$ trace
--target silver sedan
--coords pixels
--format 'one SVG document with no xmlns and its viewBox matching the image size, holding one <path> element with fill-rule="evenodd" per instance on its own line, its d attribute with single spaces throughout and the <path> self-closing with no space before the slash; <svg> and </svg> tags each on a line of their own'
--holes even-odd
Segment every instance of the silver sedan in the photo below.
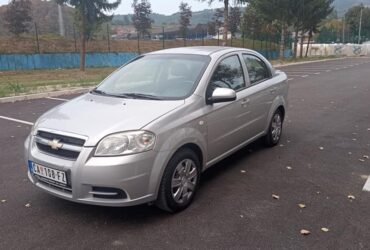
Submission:
<svg viewBox="0 0 370 250">
<path fill-rule="evenodd" d="M 69 200 L 82 203 L 109 206 L 127 206 L 155 202 L 160 208 L 172 212 L 183 210 L 191 204 L 199 185 L 201 173 L 216 163 L 248 144 L 260 138 L 269 146 L 277 145 L 280 139 L 287 103 L 288 84 L 286 74 L 273 68 L 267 60 L 255 51 L 238 48 L 218 47 L 187 47 L 154 52 L 139 56 L 114 72 L 92 91 L 54 108 L 41 116 L 35 124 L 25 143 L 25 155 L 29 178 L 34 185 L 51 194 Z"/>
</svg>

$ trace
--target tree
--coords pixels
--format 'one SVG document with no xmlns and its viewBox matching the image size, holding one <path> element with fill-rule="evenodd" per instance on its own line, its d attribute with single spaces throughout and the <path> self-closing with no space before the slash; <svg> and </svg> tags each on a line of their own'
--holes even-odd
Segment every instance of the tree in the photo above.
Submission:
<svg viewBox="0 0 370 250">
<path fill-rule="evenodd" d="M 333 9 L 333 8 L 332 4 L 334 0 L 309 0 L 307 5 L 306 6 L 304 19 L 303 26 L 303 31 L 308 31 L 309 34 L 305 57 L 307 57 L 310 44 L 311 41 L 314 33 L 318 33 L 319 31 L 319 26 L 320 24 L 328 15 L 332 13 Z M 303 49 L 302 42 L 301 45 L 301 53 L 300 57 L 302 58 Z"/>
<path fill-rule="evenodd" d="M 216 9 L 216 11 L 213 16 L 212 19 L 212 20 L 215 24 L 216 28 L 218 29 L 223 26 L 223 10 L 221 9 Z"/>
<path fill-rule="evenodd" d="M 350 35 L 353 39 L 356 39 L 352 42 L 357 42 L 358 40 L 358 35 L 360 19 L 360 13 L 362 8 L 361 38 L 362 37 L 366 37 L 364 38 L 370 39 L 370 8 L 361 5 L 350 8 L 345 15 L 346 23 L 349 27 Z"/>
<path fill-rule="evenodd" d="M 223 27 L 223 35 L 224 45 L 228 44 L 227 43 L 228 34 L 229 22 L 229 0 L 218 0 L 224 3 L 224 11 L 223 16 L 224 20 Z M 248 0 L 236 0 L 233 2 L 238 3 L 246 3 L 250 1 Z M 209 4 L 213 4 L 211 3 L 215 1 L 216 0 L 199 0 L 202 1 L 208 1 Z"/>
<path fill-rule="evenodd" d="M 152 12 L 151 8 L 151 4 L 146 0 L 142 0 L 139 4 L 138 0 L 134 0 L 132 6 L 134 9 L 134 13 L 132 17 L 132 21 L 134 26 L 138 33 L 138 35 L 142 35 L 142 36 L 146 35 L 150 35 L 150 32 L 151 26 L 153 22 L 150 17 L 150 15 Z"/>
<path fill-rule="evenodd" d="M 261 16 L 265 21 L 270 22 L 276 22 L 281 29 L 280 36 L 280 51 L 279 55 L 280 59 L 284 59 L 285 42 L 286 34 L 287 29 L 292 22 L 294 17 L 296 14 L 292 14 L 292 5 L 296 0 L 250 0 L 250 4 Z"/>
<path fill-rule="evenodd" d="M 190 25 L 190 18 L 192 17 L 192 13 L 191 8 L 187 3 L 181 2 L 179 7 L 180 11 L 180 22 L 179 20 L 180 26 L 180 33 L 184 40 L 184 44 L 186 42 L 186 38 L 188 30 L 188 26 Z"/>
<path fill-rule="evenodd" d="M 121 0 L 116 0 L 115 2 L 111 2 L 107 0 L 55 0 L 59 4 L 67 4 L 75 7 L 76 14 L 78 18 L 81 37 L 80 62 L 80 70 L 83 71 L 85 70 L 86 43 L 87 38 L 90 33 L 91 29 L 94 25 L 103 23 L 111 20 L 113 16 L 108 15 L 103 12 L 111 11 L 117 8 L 121 2 Z"/>
<path fill-rule="evenodd" d="M 229 27 L 232 37 L 235 37 L 235 33 L 239 30 L 239 28 L 241 21 L 241 13 L 239 8 L 237 7 L 231 7 L 230 10 Z"/>
<path fill-rule="evenodd" d="M 28 0 L 12 0 L 5 12 L 4 16 L 5 26 L 8 30 L 11 33 L 17 36 L 18 36 L 23 33 L 25 33 L 29 31 L 30 25 L 29 25 L 32 20 L 31 13 L 31 2 Z"/>
<path fill-rule="evenodd" d="M 214 36 L 216 35 L 216 26 L 215 22 L 211 21 L 207 23 L 207 30 L 209 35 Z"/>
</svg>

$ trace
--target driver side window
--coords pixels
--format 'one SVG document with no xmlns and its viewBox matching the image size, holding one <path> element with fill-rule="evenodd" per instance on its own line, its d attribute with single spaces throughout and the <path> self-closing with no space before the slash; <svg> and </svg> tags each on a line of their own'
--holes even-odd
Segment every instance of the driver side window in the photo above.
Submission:
<svg viewBox="0 0 370 250">
<path fill-rule="evenodd" d="M 245 83 L 243 70 L 238 55 L 233 55 L 222 60 L 219 64 L 214 72 L 210 82 L 210 87 L 215 88 L 219 87 L 220 88 L 230 88 L 237 91 L 246 87 Z"/>
</svg>

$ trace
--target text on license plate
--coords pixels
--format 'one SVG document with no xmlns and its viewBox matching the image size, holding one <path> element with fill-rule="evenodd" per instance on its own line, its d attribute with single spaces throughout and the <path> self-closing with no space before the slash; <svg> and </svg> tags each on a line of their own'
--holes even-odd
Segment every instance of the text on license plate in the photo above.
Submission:
<svg viewBox="0 0 370 250">
<path fill-rule="evenodd" d="M 42 166 L 33 162 L 29 164 L 32 164 L 31 172 L 34 174 L 45 178 L 56 182 L 62 184 L 67 185 L 67 181 L 66 174 L 65 172 Z"/>
</svg>

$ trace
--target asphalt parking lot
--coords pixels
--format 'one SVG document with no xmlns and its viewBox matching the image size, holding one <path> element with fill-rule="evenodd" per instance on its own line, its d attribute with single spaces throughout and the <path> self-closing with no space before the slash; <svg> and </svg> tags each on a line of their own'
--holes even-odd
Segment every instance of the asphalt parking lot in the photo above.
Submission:
<svg viewBox="0 0 370 250">
<path fill-rule="evenodd" d="M 128 249 L 353 249 L 370 249 L 370 147 L 370 58 L 347 58 L 343 59 L 288 66 L 280 68 L 288 74 L 290 84 L 289 105 L 281 145 L 267 150 L 258 141 L 238 152 L 204 173 L 199 191 L 193 205 L 181 213 L 172 216 L 154 207 L 145 205 L 127 208 L 110 208 L 76 204 L 53 197 L 32 186 L 26 177 L 27 167 L 23 159 L 23 143 L 33 123 L 41 113 L 74 97 L 66 96 L 0 104 L 0 249 L 109 249 L 113 248 Z M 301 229 L 310 231 L 309 235 L 301 235 Z"/>
</svg>

